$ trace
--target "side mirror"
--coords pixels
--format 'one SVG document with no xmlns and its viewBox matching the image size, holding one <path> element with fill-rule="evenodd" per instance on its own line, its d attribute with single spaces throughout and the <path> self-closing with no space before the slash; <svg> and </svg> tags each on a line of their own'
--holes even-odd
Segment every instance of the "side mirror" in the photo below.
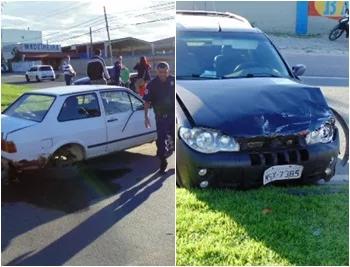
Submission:
<svg viewBox="0 0 350 267">
<path fill-rule="evenodd" d="M 292 72 L 293 70 L 294 75 L 299 76 L 303 75 L 306 70 L 306 66 L 302 64 L 298 64 L 298 65 L 292 67 Z"/>
</svg>

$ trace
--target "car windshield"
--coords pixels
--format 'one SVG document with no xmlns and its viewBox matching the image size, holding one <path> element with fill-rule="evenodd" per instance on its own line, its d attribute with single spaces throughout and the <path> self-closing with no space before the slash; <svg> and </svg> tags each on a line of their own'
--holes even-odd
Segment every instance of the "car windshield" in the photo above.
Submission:
<svg viewBox="0 0 350 267">
<path fill-rule="evenodd" d="M 43 120 L 55 99 L 55 96 L 39 94 L 34 94 L 28 93 L 23 95 L 18 99 L 7 109 L 2 113 L 8 116 L 39 122 Z"/>
<path fill-rule="evenodd" d="M 240 78 L 263 77 L 286 77 L 290 78 L 291 76 L 286 66 L 276 50 L 264 34 L 259 33 L 229 32 L 183 32 L 179 31 L 176 37 L 176 76 L 178 80 L 197 79 L 229 79 Z"/>
</svg>

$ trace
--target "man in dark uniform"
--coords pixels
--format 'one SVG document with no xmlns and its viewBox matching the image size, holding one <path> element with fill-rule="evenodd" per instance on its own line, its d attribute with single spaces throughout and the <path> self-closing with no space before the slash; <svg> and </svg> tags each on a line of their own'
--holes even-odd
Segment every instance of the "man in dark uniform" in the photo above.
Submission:
<svg viewBox="0 0 350 267">
<path fill-rule="evenodd" d="M 148 111 L 151 105 L 153 106 L 155 114 L 157 133 L 157 155 L 160 159 L 160 173 L 164 173 L 168 164 L 167 159 L 173 151 L 168 151 L 166 143 L 168 133 L 174 142 L 175 138 L 175 78 L 173 75 L 169 75 L 169 65 L 165 62 L 160 62 L 157 67 L 157 76 L 148 83 L 145 92 L 143 99 L 145 100 L 145 125 L 148 129 L 150 126 Z"/>
</svg>

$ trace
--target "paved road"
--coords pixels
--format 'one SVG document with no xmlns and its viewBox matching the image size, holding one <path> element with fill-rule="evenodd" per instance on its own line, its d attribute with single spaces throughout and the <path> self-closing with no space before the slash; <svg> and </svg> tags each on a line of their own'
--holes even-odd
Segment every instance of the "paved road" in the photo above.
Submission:
<svg viewBox="0 0 350 267">
<path fill-rule="evenodd" d="M 155 142 L 120 153 L 89 162 L 89 168 L 79 170 L 78 174 L 67 179 L 63 175 L 57 179 L 50 179 L 29 177 L 14 187 L 2 186 L 2 208 L 1 255 L 2 265 L 139 265 L 152 265 L 173 266 L 175 262 L 175 155 L 169 159 L 168 173 L 163 175 L 156 174 L 160 163 L 156 157 Z M 55 86 L 63 82 L 34 83 L 40 87 Z M 18 84 L 20 77 L 13 77 L 12 81 Z M 10 81 L 10 77 L 4 76 L 2 82 Z"/>
<path fill-rule="evenodd" d="M 304 54 L 290 53 L 284 52 L 283 55 L 290 66 L 293 66 L 297 64 L 302 64 L 306 65 L 306 70 L 304 74 L 300 78 L 305 82 L 313 85 L 326 86 L 339 86 L 344 87 L 349 86 L 349 56 L 339 55 L 326 55 Z"/>
</svg>

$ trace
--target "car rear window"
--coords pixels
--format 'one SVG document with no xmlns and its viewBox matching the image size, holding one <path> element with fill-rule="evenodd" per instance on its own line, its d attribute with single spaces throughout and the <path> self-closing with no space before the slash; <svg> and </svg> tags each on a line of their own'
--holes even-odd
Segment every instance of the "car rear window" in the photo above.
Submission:
<svg viewBox="0 0 350 267">
<path fill-rule="evenodd" d="M 45 67 L 40 67 L 40 69 L 38 70 L 43 71 L 51 71 L 52 69 L 53 68 L 47 66 Z"/>
<path fill-rule="evenodd" d="M 28 93 L 23 95 L 18 99 L 7 109 L 2 113 L 4 114 L 13 117 L 40 122 L 44 119 L 55 99 L 55 96 L 39 94 L 32 94 Z"/>
</svg>

